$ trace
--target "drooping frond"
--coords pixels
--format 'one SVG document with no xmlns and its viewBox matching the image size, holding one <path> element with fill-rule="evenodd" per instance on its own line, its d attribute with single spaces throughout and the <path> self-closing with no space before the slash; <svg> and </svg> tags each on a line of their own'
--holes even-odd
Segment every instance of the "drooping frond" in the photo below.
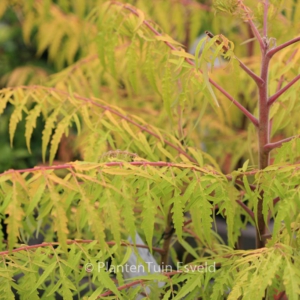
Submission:
<svg viewBox="0 0 300 300">
<path fill-rule="evenodd" d="M 156 154 L 159 149 L 155 144 L 159 142 L 171 148 L 178 153 L 174 155 L 180 155 L 191 161 L 195 161 L 177 139 L 169 135 L 170 141 L 162 135 L 169 136 L 165 132 L 147 124 L 138 117 L 128 115 L 122 110 L 116 107 L 107 105 L 105 102 L 98 99 L 85 97 L 51 88 L 33 86 L 31 87 L 23 87 L 4 89 L 0 92 L 5 100 L 10 102 L 15 108 L 10 121 L 10 137 L 12 142 L 17 125 L 21 121 L 23 113 L 27 113 L 26 122 L 26 138 L 28 146 L 37 117 L 41 113 L 45 120 L 45 125 L 42 138 L 43 156 L 45 157 L 47 147 L 50 141 L 50 162 L 53 161 L 58 145 L 63 134 L 68 134 L 70 128 L 73 122 L 79 131 L 83 126 L 80 138 L 81 149 L 85 159 L 91 161 L 95 161 L 110 148 L 114 150 L 122 147 L 122 141 L 127 141 L 127 150 L 144 154 L 140 156 L 148 157 L 152 160 L 157 160 L 159 156 Z M 149 141 L 143 134 L 149 135 Z M 162 150 L 167 154 L 169 150 Z"/>
<path fill-rule="evenodd" d="M 197 235 L 209 244 L 213 241 L 210 232 L 211 227 L 213 206 L 217 205 L 219 211 L 224 213 L 227 219 L 229 239 L 233 244 L 240 235 L 232 229 L 238 220 L 235 216 L 241 208 L 234 199 L 239 199 L 239 193 L 224 176 L 217 177 L 214 171 L 197 167 L 191 164 L 175 164 L 140 161 L 138 159 L 133 162 L 84 163 L 76 162 L 65 165 L 24 170 L 24 175 L 20 176 L 18 171 L 7 171 L 1 175 L 2 199 L 5 207 L 14 198 L 14 210 L 8 205 L 6 212 L 15 223 L 10 225 L 9 231 L 12 236 L 16 236 L 24 214 L 31 214 L 34 208 L 38 208 L 40 219 L 52 210 L 53 221 L 58 220 L 55 231 L 65 235 L 69 230 L 82 230 L 87 221 L 91 227 L 93 222 L 98 225 L 106 226 L 115 232 L 114 237 L 119 242 L 118 232 L 126 232 L 125 228 L 114 231 L 118 218 L 114 218 L 113 225 L 108 222 L 104 225 L 98 216 L 107 214 L 108 221 L 113 218 L 111 208 L 115 207 L 114 211 L 122 211 L 120 205 L 130 205 L 133 212 L 135 208 L 146 206 L 152 207 L 147 201 L 152 198 L 155 205 L 145 216 L 155 218 L 158 207 L 163 213 L 165 205 L 172 206 L 175 228 L 180 237 L 183 220 L 183 208 L 191 214 Z M 290 222 L 287 218 L 291 218 L 291 211 L 296 211 L 300 208 L 286 206 L 283 198 L 279 208 L 273 209 L 273 216 L 279 215 L 275 218 L 274 241 L 281 235 L 277 226 L 284 218 L 287 231 L 295 230 L 297 225 Z M 272 186 L 264 184 L 264 177 L 260 177 L 259 181 L 264 189 L 267 200 L 283 193 L 288 186 L 280 185 L 281 193 Z M 248 205 L 255 207 L 256 202 L 250 189 L 244 197 L 250 201 Z M 129 194 L 135 194 L 138 200 L 137 202 L 129 199 L 123 191 L 123 188 Z M 285 177 L 294 171 L 292 167 L 278 173 Z M 104 240 L 104 236 L 96 227 L 94 232 L 100 240 Z M 57 176 L 55 172 L 65 168 L 64 179 Z M 82 211 L 89 211 L 88 216 L 94 215 L 94 218 L 86 218 L 82 215 Z M 293 178 L 293 185 L 299 185 L 297 177 L 294 173 Z M 294 203 L 297 194 L 291 194 L 290 204 Z M 78 213 L 81 217 L 77 220 L 86 220 L 78 224 L 75 217 Z M 269 179 L 272 174 L 266 169 L 265 177 Z M 91 204 L 100 210 L 98 215 L 97 211 L 91 210 Z M 67 229 L 66 224 L 74 224 L 78 225 Z M 128 227 L 132 233 L 133 224 L 129 223 Z M 278 187 L 278 179 L 273 179 L 274 184 Z M 79 204 L 75 210 L 71 208 L 75 203 Z M 202 227 L 197 227 L 200 218 Z M 59 211 L 61 218 L 55 218 Z M 125 221 L 119 218 L 120 225 Z M 63 207 L 66 214 L 60 211 Z M 147 240 L 151 240 L 152 232 Z M 60 239 L 67 239 L 61 235 Z M 59 201 L 54 199 L 66 199 Z M 65 225 L 61 222 L 65 219 Z M 137 187 L 138 193 L 134 192 Z M 102 199 L 100 204 L 98 199 Z"/>
</svg>

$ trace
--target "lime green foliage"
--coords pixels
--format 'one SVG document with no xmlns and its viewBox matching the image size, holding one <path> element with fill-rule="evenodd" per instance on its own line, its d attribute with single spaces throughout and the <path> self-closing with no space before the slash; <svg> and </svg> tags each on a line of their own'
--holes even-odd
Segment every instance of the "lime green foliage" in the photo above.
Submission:
<svg viewBox="0 0 300 300">
<path fill-rule="evenodd" d="M 88 299 L 133 299 L 149 287 L 148 299 L 197 299 L 263 299 L 270 299 L 283 292 L 291 299 L 298 299 L 300 294 L 299 230 L 300 226 L 299 101 L 299 33 L 300 6 L 297 1 L 273 1 L 253 5 L 250 1 L 215 1 L 214 7 L 195 1 L 131 1 L 127 4 L 113 1 L 16 1 L 16 6 L 10 6 L 10 0 L 1 0 L 0 15 L 9 8 L 19 16 L 25 44 L 35 44 L 38 55 L 46 55 L 57 71 L 49 75 L 29 77 L 31 68 L 16 69 L 2 78 L 6 86 L 0 90 L 0 114 L 13 110 L 6 130 L 9 134 L 11 146 L 18 142 L 16 138 L 20 124 L 25 123 L 24 137 L 30 154 L 32 146 L 31 140 L 39 121 L 44 121 L 40 138 L 44 165 L 20 170 L 11 169 L 0 174 L 0 216 L 7 228 L 7 240 L 0 236 L 0 294 L 13 299 L 13 289 L 24 299 L 55 299 L 57 293 L 67 300 L 82 294 Z M 134 239 L 138 231 L 153 255 L 165 257 L 169 250 L 174 254 L 173 245 L 159 240 L 172 221 L 175 231 L 174 237 L 195 260 L 177 270 L 125 280 L 121 271 L 112 274 L 99 267 L 110 259 L 113 265 L 124 266 L 132 252 L 137 253 L 139 245 L 129 244 L 128 237 Z M 256 137 L 262 119 L 258 112 L 261 86 L 267 86 L 270 111 L 270 140 L 265 146 L 265 152 L 270 152 L 273 163 L 261 168 L 257 156 L 262 154 Z M 264 233 L 257 231 L 258 240 L 263 242 L 264 246 L 253 250 L 237 249 L 241 231 L 249 223 L 257 228 L 262 221 L 268 227 Z M 63 135 L 73 135 L 75 149 L 80 155 L 80 160 L 54 163 Z M 268 45 L 269 54 L 276 49 L 276 59 L 271 61 L 268 83 L 258 76 L 261 67 L 259 46 Z M 227 223 L 227 246 L 212 228 L 217 214 L 222 215 Z M 194 54 L 187 53 L 187 48 L 198 34 L 208 29 L 215 34 L 200 41 Z M 45 236 L 45 244 L 27 246 L 30 237 L 39 233 Z M 268 39 L 260 34 L 265 18 L 268 22 Z M 193 247 L 185 240 L 192 236 L 198 246 Z M 220 69 L 212 66 L 217 58 L 222 62 Z M 274 218 L 274 228 L 268 228 L 270 218 Z M 280 50 L 276 47 L 297 38 Z M 204 265 L 214 271 L 201 272 Z M 258 40 L 254 42 L 250 27 Z"/>
</svg>

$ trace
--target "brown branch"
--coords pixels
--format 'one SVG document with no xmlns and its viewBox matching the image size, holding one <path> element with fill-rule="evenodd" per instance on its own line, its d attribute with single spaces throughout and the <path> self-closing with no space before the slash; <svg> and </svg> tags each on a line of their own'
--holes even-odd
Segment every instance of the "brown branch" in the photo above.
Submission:
<svg viewBox="0 0 300 300">
<path fill-rule="evenodd" d="M 49 247 L 58 246 L 61 244 L 58 242 L 47 242 L 45 243 L 33 245 L 28 245 L 17 248 L 10 251 L 9 250 L 0 252 L 0 256 L 7 255 L 8 255 L 15 252 L 26 251 L 30 251 L 28 250 L 44 247 Z M 94 242 L 94 240 L 70 240 L 66 241 L 67 246 L 68 245 L 77 244 L 88 244 Z M 134 246 L 138 248 L 143 248 L 148 249 L 150 248 L 146 245 L 140 244 L 134 244 L 125 242 L 121 242 L 121 246 Z M 152 250 L 159 253 L 163 254 L 164 250 L 160 248 L 154 247 L 152 247 Z M 116 242 L 110 241 L 111 242 L 106 242 L 107 245 L 111 246 L 116 244 Z"/>
<path fill-rule="evenodd" d="M 185 227 L 192 223 L 192 219 L 190 219 L 184 222 L 183 227 Z"/>
<path fill-rule="evenodd" d="M 273 96 L 270 97 L 268 101 L 268 105 L 271 106 L 279 97 L 293 85 L 300 79 L 300 75 L 298 75 L 284 87 L 273 95 Z"/>
<path fill-rule="evenodd" d="M 179 163 L 174 163 L 159 161 L 160 162 L 138 161 L 133 162 L 114 162 L 102 163 L 103 165 L 108 166 L 123 166 L 127 164 L 135 166 L 146 166 L 169 167 L 188 169 L 198 172 L 203 172 L 201 173 L 223 176 L 230 181 L 234 180 L 232 175 L 223 175 L 216 171 L 191 165 L 187 165 L 185 166 Z M 0 177 L 9 174 L 16 172 L 23 173 L 28 172 L 32 172 L 44 170 L 54 170 L 58 169 L 77 168 L 75 163 L 69 164 L 71 163 L 67 164 L 50 166 L 37 167 L 17 170 L 11 169 L 0 174 Z M 258 169 L 254 169 L 254 170 L 246 172 L 241 173 L 236 175 L 235 178 L 242 176 L 250 176 L 255 175 L 263 170 Z M 282 169 L 285 167 L 295 166 L 298 171 L 300 169 L 299 165 L 300 161 L 293 164 L 287 164 L 283 167 L 279 167 L 278 169 Z M 251 189 L 256 190 L 255 185 L 251 186 L 250 184 Z M 86 164 L 92 164 L 87 162 L 86 162 Z M 95 164 L 97 163 L 92 163 Z"/>
<path fill-rule="evenodd" d="M 274 149 L 280 147 L 283 143 L 288 142 L 296 138 L 299 138 L 300 136 L 300 135 L 296 135 L 298 136 L 294 136 L 284 139 L 281 140 L 273 143 L 269 143 L 264 146 L 264 150 L 267 152 L 269 152 Z"/>
<path fill-rule="evenodd" d="M 192 238 L 193 237 L 195 240 L 199 241 L 203 246 L 204 242 L 202 241 L 201 240 L 197 234 L 190 229 L 184 228 L 184 229 L 183 231 L 190 234 Z M 202 249 L 203 251 L 203 248 Z"/>
<path fill-rule="evenodd" d="M 258 41 L 260 45 L 260 48 L 263 49 L 264 45 L 263 41 L 255 25 L 252 20 L 253 19 L 249 19 L 248 22 L 252 31 L 254 35 Z"/>
<path fill-rule="evenodd" d="M 116 290 L 120 291 L 136 285 L 139 284 L 143 285 L 144 282 L 149 281 L 145 279 L 139 279 L 137 280 L 136 280 L 132 282 L 125 284 L 116 288 L 118 289 Z M 100 298 L 108 296 L 114 293 L 112 292 L 114 291 L 110 291 L 110 290 L 108 291 L 104 293 L 103 293 L 96 298 L 96 299 L 100 299 Z M 151 280 L 150 278 L 149 280 Z"/>
<path fill-rule="evenodd" d="M 253 211 L 250 210 L 247 206 L 248 205 L 246 205 L 240 200 L 236 200 L 236 201 L 247 213 L 249 215 L 253 221 L 255 221 L 255 217 Z"/>
<path fill-rule="evenodd" d="M 272 49 L 267 52 L 267 56 L 270 58 L 279 51 L 299 41 L 300 41 L 300 36 L 298 37 L 297 37 L 291 40 L 276 47 Z"/>
<path fill-rule="evenodd" d="M 115 166 L 119 166 L 119 167 L 123 166 L 127 164 L 134 166 L 143 166 L 166 167 L 172 167 L 177 168 L 190 169 L 197 172 L 201 172 L 209 174 L 213 174 L 212 173 L 216 175 L 220 174 L 214 171 L 199 167 L 190 165 L 184 166 L 181 164 L 172 163 L 160 161 L 158 162 L 139 161 L 129 162 L 115 162 L 117 161 L 113 162 L 101 163 L 105 166 L 111 167 Z M 20 173 L 31 172 L 46 170 L 53 170 L 66 169 L 70 168 L 75 169 L 76 167 L 76 163 L 69 163 L 67 164 L 50 166 L 46 166 L 30 168 L 16 170 L 12 169 L 9 170 L 4 172 L 5 173 L 0 174 L 0 177 L 9 174 L 16 172 Z M 229 176 L 229 181 L 231 177 L 232 176 Z M 86 163 L 87 165 L 92 163 Z"/>
<path fill-rule="evenodd" d="M 257 75 L 251 70 L 241 61 L 236 57 L 236 58 L 238 61 L 241 68 L 255 81 L 258 86 L 262 86 L 265 83 L 263 79 Z"/>
<path fill-rule="evenodd" d="M 273 204 L 274 206 L 280 201 L 280 197 L 279 196 L 273 199 Z"/>
<path fill-rule="evenodd" d="M 259 123 L 257 118 L 253 115 L 241 104 L 237 101 L 228 93 L 220 86 L 215 82 L 211 79 L 209 77 L 209 82 L 214 86 L 224 95 L 237 107 L 238 107 L 243 114 L 257 127 L 258 127 Z"/>
<path fill-rule="evenodd" d="M 257 29 L 257 28 L 253 22 L 252 19 L 249 19 L 248 22 L 252 31 L 254 35 L 258 41 L 260 45 L 260 48 L 263 49 L 264 45 L 263 41 Z"/>
<path fill-rule="evenodd" d="M 144 161 L 124 162 L 120 162 L 112 161 L 114 162 L 98 163 L 91 163 L 97 166 L 100 164 L 109 167 L 117 166 L 121 167 L 125 165 L 140 166 L 167 167 L 176 168 L 189 169 L 193 171 L 209 174 L 222 175 L 216 171 L 191 165 L 187 165 L 185 166 L 179 163 L 163 162 L 164 161 L 154 162 Z M 15 172 L 22 173 L 39 171 L 48 170 L 70 169 L 68 168 L 76 169 L 76 161 L 75 163 L 61 164 L 63 165 L 46 166 L 30 168 L 22 169 L 17 170 L 11 169 L 0 174 L 0 177 L 8 174 L 12 174 Z M 237 176 L 248 175 L 252 175 L 256 174 L 259 170 L 254 170 L 256 171 L 246 172 Z M 231 175 L 224 175 L 230 181 L 234 180 Z M 88 165 L 92 164 L 87 162 L 86 164 Z"/>
<path fill-rule="evenodd" d="M 255 81 L 258 86 L 260 86 L 264 84 L 264 80 L 262 80 L 262 78 L 257 75 L 252 71 L 241 61 L 235 56 L 234 56 L 237 61 L 238 61 L 241 68 Z M 211 38 L 215 36 L 214 35 L 208 31 L 204 32 Z M 223 45 L 224 54 L 227 50 L 228 52 L 228 47 L 224 46 Z M 221 41 L 217 40 L 216 39 L 216 44 L 221 45 Z"/>
<path fill-rule="evenodd" d="M 261 51 L 263 51 L 264 47 L 264 43 L 260 34 L 257 28 L 253 22 L 252 19 L 253 18 L 250 14 L 251 10 L 246 6 L 244 5 L 242 0 L 238 0 L 238 4 L 240 7 L 245 13 L 246 18 L 249 25 L 254 35 L 258 41 L 259 42 Z"/>
</svg>

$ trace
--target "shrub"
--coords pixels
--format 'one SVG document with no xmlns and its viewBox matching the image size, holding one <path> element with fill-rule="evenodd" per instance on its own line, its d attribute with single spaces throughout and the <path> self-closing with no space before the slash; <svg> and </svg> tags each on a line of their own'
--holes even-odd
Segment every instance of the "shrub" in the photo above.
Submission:
<svg viewBox="0 0 300 300">
<path fill-rule="evenodd" d="M 297 112 L 299 107 L 299 37 L 293 36 L 299 29 L 300 9 L 297 1 L 266 1 L 247 5 L 248 1 L 214 1 L 214 7 L 194 1 L 142 1 L 132 1 L 137 7 L 113 1 L 99 4 L 93 1 L 18 1 L 13 8 L 20 18 L 25 42 L 36 44 L 39 56 L 46 51 L 59 72 L 43 78 L 31 78 L 32 85 L 9 86 L 0 90 L 0 113 L 4 112 L 7 105 L 14 107 L 9 123 L 11 146 L 20 120 L 25 119 L 25 140 L 30 153 L 30 142 L 37 120 L 44 122 L 41 140 L 44 165 L 20 170 L 12 169 L 0 174 L 1 218 L 7 226 L 7 240 L 1 239 L 1 255 L 0 290 L 9 300 L 16 293 L 23 299 L 50 299 L 60 295 L 65 299 L 83 296 L 93 299 L 111 297 L 118 299 L 134 299 L 139 293 L 147 298 L 202 299 L 278 299 L 286 295 L 290 299 L 298 299 L 300 292 L 299 221 L 299 120 Z M 114 268 L 106 269 L 108 258 L 113 266 L 125 266 L 132 253 L 139 257 L 138 249 L 144 247 L 156 257 L 162 267 L 166 267 L 170 254 L 179 268 L 125 280 L 121 271 Z M 73 135 L 74 148 L 80 154 L 80 160 L 53 163 L 62 137 Z M 249 223 L 256 227 L 256 249 L 244 250 L 239 245 L 240 232 Z M 228 244 L 224 243 L 213 227 L 217 215 L 224 216 L 227 224 Z M 186 265 L 178 260 L 173 249 L 174 240 L 178 241 L 194 259 Z M 195 56 L 185 50 L 201 30 L 210 29 L 217 35 L 209 33 L 196 47 Z M 30 237 L 40 233 L 44 235 L 45 243 L 28 246 Z M 212 69 L 216 58 L 225 59 L 220 68 Z M 192 236 L 198 245 L 194 248 L 185 240 Z M 136 244 L 136 232 L 142 237 L 146 244 Z M 4 12 L 9 1 L 2 1 L 0 11 Z M 271 218 L 274 224 L 273 228 L 269 227 Z"/>
</svg>

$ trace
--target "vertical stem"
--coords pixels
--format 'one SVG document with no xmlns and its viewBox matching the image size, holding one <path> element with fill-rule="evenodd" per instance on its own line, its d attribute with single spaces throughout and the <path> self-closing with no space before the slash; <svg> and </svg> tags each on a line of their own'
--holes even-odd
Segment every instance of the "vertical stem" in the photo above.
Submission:
<svg viewBox="0 0 300 300">
<path fill-rule="evenodd" d="M 269 151 L 266 151 L 263 149 L 266 144 L 269 143 L 269 116 L 268 93 L 268 76 L 269 58 L 265 55 L 266 51 L 264 51 L 262 59 L 261 76 L 265 83 L 259 88 L 259 125 L 258 129 L 259 149 L 259 168 L 262 169 L 266 168 L 269 164 Z"/>
<path fill-rule="evenodd" d="M 269 164 L 269 151 L 265 150 L 264 146 L 269 143 L 270 135 L 270 130 L 268 96 L 268 70 L 270 58 L 267 56 L 268 46 L 269 46 L 267 36 L 267 22 L 268 4 L 268 0 L 265 0 L 264 7 L 264 19 L 263 32 L 264 36 L 263 40 L 263 44 L 261 48 L 262 55 L 261 68 L 261 77 L 265 83 L 259 87 L 259 125 L 258 130 L 259 152 L 259 169 L 265 169 Z M 263 214 L 263 192 L 261 192 L 260 197 L 258 201 L 257 218 L 258 224 L 257 223 L 256 244 L 256 248 L 261 248 L 265 246 L 265 241 L 261 238 L 265 233 L 266 225 L 264 221 Z"/>
<path fill-rule="evenodd" d="M 259 152 L 259 169 L 265 169 L 269 164 L 269 151 L 264 150 L 264 146 L 269 143 L 270 132 L 269 127 L 269 117 L 268 94 L 268 74 L 269 58 L 266 56 L 267 44 L 264 50 L 262 58 L 261 77 L 264 81 L 263 86 L 259 87 L 259 125 L 258 130 Z M 258 216 L 257 214 L 258 225 L 256 239 L 256 244 L 257 248 L 265 247 L 264 246 L 265 241 L 261 239 L 261 235 L 265 234 L 265 229 L 266 225 L 264 221 L 262 210 L 263 210 L 263 193 L 261 193 L 261 197 L 258 201 Z"/>
</svg>

